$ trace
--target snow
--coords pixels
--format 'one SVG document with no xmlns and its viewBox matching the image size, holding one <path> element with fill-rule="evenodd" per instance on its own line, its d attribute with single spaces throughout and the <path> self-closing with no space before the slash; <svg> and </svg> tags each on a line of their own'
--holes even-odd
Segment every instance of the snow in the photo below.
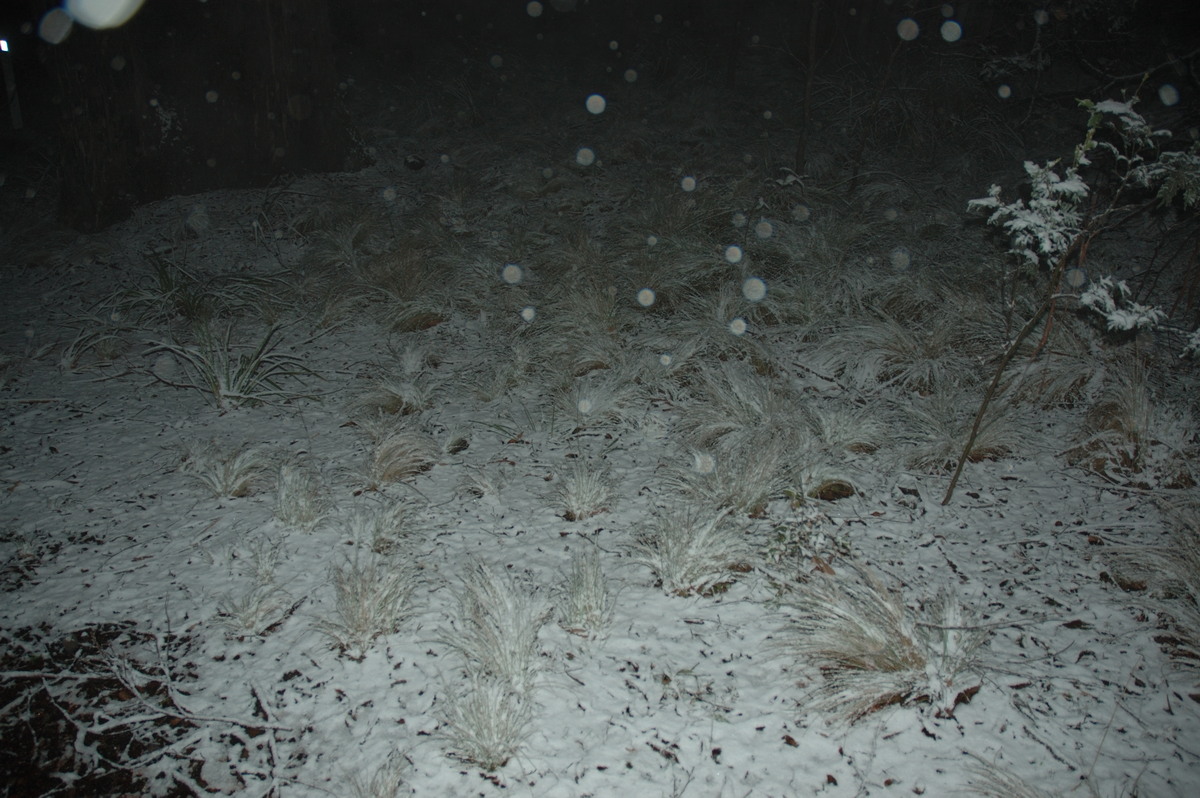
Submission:
<svg viewBox="0 0 1200 798">
<path fill-rule="evenodd" d="M 924 399 L 883 374 L 849 388 L 810 369 L 833 314 L 797 324 L 806 286 L 831 287 L 800 268 L 820 255 L 795 244 L 828 208 L 798 201 L 791 180 L 757 182 L 768 203 L 804 209 L 763 238 L 729 224 L 695 247 L 712 258 L 698 267 L 681 241 L 702 232 L 640 215 L 650 194 L 684 219 L 732 219 L 737 197 L 719 197 L 714 168 L 679 181 L 674 163 L 650 171 L 612 140 L 595 143 L 607 163 L 575 170 L 572 144 L 536 156 L 498 154 L 484 134 L 464 128 L 435 143 L 462 152 L 419 178 L 385 160 L 357 174 L 298 178 L 287 193 L 228 191 L 141 206 L 131 220 L 93 238 L 98 254 L 80 264 L 5 265 L 3 428 L 0 449 L 5 729 L 30 719 L 19 697 L 46 691 L 78 746 L 70 766 L 81 772 L 130 768 L 148 777 L 151 793 L 196 788 L 224 794 L 309 796 L 384 793 L 389 779 L 416 795 L 617 796 L 957 795 L 983 783 L 989 766 L 1052 794 L 1200 795 L 1200 723 L 1193 672 L 1179 669 L 1155 639 L 1163 633 L 1145 597 L 1114 585 L 1106 551 L 1174 544 L 1151 491 L 1066 464 L 1081 409 L 1019 407 L 1029 431 L 1020 449 L 969 464 L 953 501 L 941 505 L 949 474 L 911 466 L 901 409 Z M 730 422 L 747 443 L 714 454 L 691 447 L 684 433 L 704 393 L 686 373 L 732 359 L 755 364 L 754 377 L 796 408 L 817 401 L 864 410 L 889 439 L 825 464 L 854 483 L 854 496 L 819 502 L 821 533 L 849 544 L 772 559 L 774 524 L 789 515 L 789 496 L 777 491 L 760 518 L 725 509 L 747 554 L 719 585 L 677 595 L 657 585 L 636 542 L 663 508 L 702 508 L 678 473 L 720 469 L 764 441 L 743 418 Z M 877 576 L 917 619 L 951 593 L 989 633 L 957 691 L 947 685 L 936 701 L 880 705 L 856 720 L 813 708 L 826 675 L 788 650 L 789 592 L 829 571 L 847 578 L 860 566 Z M 141 253 L 164 252 L 198 278 L 289 276 L 269 289 L 282 319 L 278 355 L 305 368 L 252 403 L 224 404 L 170 376 L 182 367 L 153 342 L 188 337 L 188 326 L 164 304 L 162 316 L 112 327 L 128 348 L 62 368 L 58 355 L 80 330 L 110 329 L 92 313 L 106 296 L 152 283 Z M 353 196 L 380 241 L 349 245 L 367 261 L 390 249 L 389 235 L 447 197 L 458 170 L 487 174 L 441 219 L 438 248 L 460 250 L 428 298 L 438 319 L 422 329 L 388 329 L 380 292 L 326 318 L 302 278 L 317 235 L 295 227 L 307 197 Z M 513 692 L 476 693 L 461 650 L 461 598 L 473 567 L 508 576 L 532 605 L 560 606 L 574 557 L 597 550 L 613 609 L 601 629 L 567 629 L 553 613 L 537 628 L 529 684 Z M 401 558 L 415 580 L 409 607 L 361 653 L 336 650 L 322 627 L 335 617 L 335 573 L 356 558 Z M 424 399 L 395 422 L 434 448 L 398 481 L 371 478 L 372 423 L 354 404 L 386 376 Z M 464 692 L 529 715 L 511 760 L 489 772 L 467 760 L 448 723 L 465 713 Z M 270 485 L 236 498 L 214 496 L 189 474 L 184 454 L 212 441 L 218 451 L 267 451 Z M 282 465 L 309 467 L 319 478 L 325 517 L 308 526 L 278 519 L 273 482 Z M 652 260 L 660 280 L 630 272 L 618 295 L 563 263 L 592 256 L 562 244 L 570 228 L 600 242 L 599 266 L 616 276 Z M 897 274 L 846 254 L 831 270 L 867 291 Z M 394 541 L 366 540 L 364 513 L 403 507 Z M 767 275 L 746 280 L 722 258 L 732 237 Z M 852 245 L 885 257 L 898 244 L 892 231 L 871 232 Z M 692 315 L 722 294 L 753 300 L 716 319 Z M 913 237 L 908 281 L 942 253 Z M 266 329 L 254 309 L 237 309 L 251 351 Z M 502 252 L 516 211 L 532 231 L 518 251 Z M 132 731 L 136 741 L 114 758 L 98 731 Z M 202 207 L 209 223 L 180 240 L 180 212 Z M 684 329 L 698 352 L 650 345 Z M 986 301 L 991 283 L 967 275 L 958 288 Z M 563 506 L 578 499 L 590 474 L 594 513 Z M 674 371 L 650 376 L 636 364 L 662 358 Z M 562 182 L 540 181 L 541 157 L 553 160 Z M 490 265 L 487 280 L 465 276 L 477 257 Z M 230 618 L 239 601 L 252 617 L 247 630 Z M 923 310 L 902 318 L 920 332 Z M 978 383 L 955 401 L 978 402 Z M 381 211 L 384 186 L 400 197 Z M 678 284 L 708 296 L 694 304 Z M 276 219 L 257 213 L 273 197 Z"/>
</svg>

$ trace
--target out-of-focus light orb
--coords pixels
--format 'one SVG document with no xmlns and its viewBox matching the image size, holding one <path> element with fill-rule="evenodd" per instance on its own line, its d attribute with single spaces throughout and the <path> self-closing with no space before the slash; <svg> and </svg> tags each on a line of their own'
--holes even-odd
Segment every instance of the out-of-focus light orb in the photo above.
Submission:
<svg viewBox="0 0 1200 798">
<path fill-rule="evenodd" d="M 624 71 L 624 78 L 627 83 L 632 83 L 636 82 L 638 78 L 638 74 L 636 70 L 631 68 Z"/>
<path fill-rule="evenodd" d="M 1043 26 L 1049 23 L 1049 13 L 1044 9 L 1037 9 L 1034 13 L 1033 17 L 1035 22 L 1038 26 Z"/>
<path fill-rule="evenodd" d="M 792 208 L 791 213 L 793 220 L 800 222 L 808 221 L 811 217 L 811 210 L 807 205 L 799 204 Z"/>
<path fill-rule="evenodd" d="M 742 248 L 736 245 L 730 245 L 725 249 L 724 256 L 726 261 L 731 264 L 738 264 L 742 259 L 744 254 Z"/>
<path fill-rule="evenodd" d="M 66 0 L 65 10 L 75 21 L 94 29 L 107 29 L 121 26 L 134 16 L 143 4 L 144 0 Z"/>
<path fill-rule="evenodd" d="M 668 353 L 661 353 L 658 359 L 659 363 L 664 367 L 669 367 L 673 362 L 673 357 Z"/>
<path fill-rule="evenodd" d="M 940 32 L 944 41 L 952 43 L 960 40 L 963 32 L 961 26 L 958 22 L 951 20 L 947 20 L 940 26 Z"/>
<path fill-rule="evenodd" d="M 501 271 L 501 278 L 506 284 L 513 285 L 519 284 L 523 280 L 524 274 L 523 268 L 517 264 L 509 263 L 504 266 Z"/>
<path fill-rule="evenodd" d="M 219 93 L 214 90 L 210 90 L 205 93 L 205 101 L 211 104 L 216 103 L 219 99 Z"/>
<path fill-rule="evenodd" d="M 1073 289 L 1077 289 L 1083 286 L 1087 280 L 1086 272 L 1083 269 L 1075 267 L 1067 270 L 1064 275 L 1064 279 L 1067 285 Z"/>
<path fill-rule="evenodd" d="M 1000 84 L 997 88 L 997 96 L 1003 99 L 1009 99 L 1012 95 L 1012 89 L 1010 85 L 1006 84 Z"/>
<path fill-rule="evenodd" d="M 734 319 L 729 323 L 728 328 L 731 333 L 736 336 L 743 336 L 749 328 L 747 323 L 743 318 L 739 317 Z"/>
<path fill-rule="evenodd" d="M 695 190 L 697 185 L 696 179 L 691 176 L 686 176 L 680 180 L 680 185 L 681 189 L 686 192 L 691 192 Z"/>
<path fill-rule="evenodd" d="M 766 283 L 760 278 L 756 277 L 748 277 L 742 284 L 742 293 L 744 298 L 751 302 L 758 302 L 765 298 L 767 291 Z"/>
<path fill-rule="evenodd" d="M 899 246 L 890 251 L 889 259 L 892 267 L 898 271 L 907 271 L 911 265 L 911 254 L 907 247 Z"/>
<path fill-rule="evenodd" d="M 949 3 L 946 3 L 942 5 L 940 10 L 943 17 L 948 19 L 954 16 L 954 9 L 953 5 Z"/>
<path fill-rule="evenodd" d="M 739 211 L 734 213 L 731 218 L 731 224 L 737 228 L 745 227 L 748 223 L 748 219 L 745 214 Z"/>
<path fill-rule="evenodd" d="M 592 94 L 587 97 L 585 103 L 586 108 L 591 114 L 598 115 L 604 112 L 606 108 L 606 100 L 601 94 Z"/>
<path fill-rule="evenodd" d="M 774 226 L 769 220 L 760 220 L 755 226 L 754 231 L 756 236 L 760 239 L 769 239 L 774 233 Z"/>
<path fill-rule="evenodd" d="M 590 147 L 581 147 L 576 153 L 576 163 L 581 166 L 592 166 L 595 162 L 595 153 Z"/>
<path fill-rule="evenodd" d="M 885 209 L 883 213 L 883 217 L 886 221 L 891 222 L 896 221 L 899 215 L 898 211 L 894 207 L 890 207 Z"/>
<path fill-rule="evenodd" d="M 535 0 L 530 1 L 526 6 L 526 11 L 529 16 L 533 18 L 536 18 L 541 16 L 544 10 L 542 3 Z"/>
<path fill-rule="evenodd" d="M 64 41 L 68 37 L 73 26 L 73 20 L 67 12 L 60 8 L 55 8 L 43 15 L 38 24 L 38 37 L 50 44 L 58 44 Z"/>
<path fill-rule="evenodd" d="M 640 289 L 635 297 L 639 305 L 643 307 L 650 307 L 656 300 L 656 293 L 649 287 Z"/>
<path fill-rule="evenodd" d="M 904 18 L 897 25 L 897 35 L 904 41 L 911 41 L 917 38 L 920 30 L 919 25 L 916 21 L 910 18 Z"/>
<path fill-rule="evenodd" d="M 489 60 L 489 64 L 494 68 L 498 69 L 503 67 L 503 58 L 498 54 L 496 54 L 491 56 Z"/>
<path fill-rule="evenodd" d="M 646 239 L 646 243 L 648 247 L 653 247 L 657 245 L 659 238 L 655 235 L 648 235 Z"/>
<path fill-rule="evenodd" d="M 526 306 L 520 310 L 520 316 L 525 322 L 530 323 L 536 318 L 536 309 L 532 306 Z"/>
<path fill-rule="evenodd" d="M 1164 106 L 1173 106 L 1178 104 L 1180 100 L 1180 94 L 1177 88 L 1171 84 L 1164 84 L 1158 90 L 1158 95 L 1160 100 Z"/>
</svg>

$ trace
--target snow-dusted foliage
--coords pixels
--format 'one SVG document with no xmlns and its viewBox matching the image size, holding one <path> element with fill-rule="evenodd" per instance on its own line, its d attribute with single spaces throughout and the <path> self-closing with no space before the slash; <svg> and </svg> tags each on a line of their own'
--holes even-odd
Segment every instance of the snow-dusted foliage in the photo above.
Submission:
<svg viewBox="0 0 1200 798">
<path fill-rule="evenodd" d="M 1053 263 L 1066 252 L 1080 232 L 1083 219 L 1083 200 L 1088 196 L 1089 188 L 1073 164 L 1063 168 L 1057 160 L 1040 165 L 1025 160 L 1024 167 L 1030 181 L 1031 198 L 1028 202 L 1020 198 L 1007 203 L 1001 201 L 1001 186 L 992 184 L 987 197 L 969 200 L 968 208 L 989 212 L 988 223 L 1002 227 L 1008 233 L 1012 252 L 1031 266 Z"/>
<path fill-rule="evenodd" d="M 1080 296 L 1079 301 L 1082 306 L 1105 317 L 1109 331 L 1130 331 L 1155 327 L 1167 316 L 1163 311 L 1137 303 L 1131 299 L 1132 292 L 1124 280 L 1114 281 L 1109 277 L 1104 277 L 1087 288 Z"/>
</svg>

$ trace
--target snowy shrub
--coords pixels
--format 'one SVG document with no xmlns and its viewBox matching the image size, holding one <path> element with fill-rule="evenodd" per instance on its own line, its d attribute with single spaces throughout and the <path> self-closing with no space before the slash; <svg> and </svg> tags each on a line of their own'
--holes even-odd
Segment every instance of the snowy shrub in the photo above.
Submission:
<svg viewBox="0 0 1200 798">
<path fill-rule="evenodd" d="M 285 525 L 303 529 L 310 529 L 317 525 L 326 514 L 329 506 L 319 474 L 313 468 L 293 463 L 284 463 L 279 468 L 276 483 L 276 494 L 274 512 L 275 517 Z"/>
<path fill-rule="evenodd" d="M 272 627 L 287 617 L 293 607 L 290 596 L 276 585 L 264 583 L 255 585 L 238 596 L 228 595 L 217 603 L 218 620 L 234 634 L 241 635 L 262 636 Z"/>
<path fill-rule="evenodd" d="M 481 562 L 474 562 L 467 569 L 458 595 L 459 609 L 457 622 L 446 635 L 445 642 L 459 653 L 465 661 L 467 672 L 506 685 L 508 690 L 526 694 L 531 691 L 538 672 L 537 644 L 541 628 L 549 618 L 550 610 L 541 599 L 507 575 L 498 575 Z"/>
<path fill-rule="evenodd" d="M 1105 385 L 1084 419 L 1081 442 L 1067 452 L 1067 462 L 1098 474 L 1113 482 L 1147 489 L 1158 486 L 1181 488 L 1197 484 L 1197 473 L 1193 465 L 1200 454 L 1200 441 L 1197 437 L 1195 419 L 1187 408 L 1159 401 L 1154 396 L 1143 365 L 1134 357 L 1119 362 L 1109 369 Z"/>
<path fill-rule="evenodd" d="M 791 578 L 799 574 L 828 568 L 833 563 L 851 555 L 852 544 L 845 529 L 831 520 L 824 512 L 811 505 L 793 504 L 779 518 L 772 518 L 763 548 L 764 559 L 772 566 L 778 566 L 784 569 L 783 578 Z"/>
<path fill-rule="evenodd" d="M 389 377 L 377 381 L 371 388 L 364 392 L 352 402 L 351 413 L 364 412 L 369 415 L 379 414 L 388 415 L 406 415 L 424 410 L 430 406 L 432 395 L 427 382 L 419 379 L 413 380 Z"/>
<path fill-rule="evenodd" d="M 1108 331 L 1130 331 L 1155 328 L 1167 315 L 1161 310 L 1139 304 L 1131 299 L 1132 291 L 1123 280 L 1115 282 L 1109 277 L 1105 277 L 1092 285 L 1079 296 L 1081 306 L 1097 313 L 1106 319 Z"/>
<path fill-rule="evenodd" d="M 251 495 L 264 489 L 270 482 L 269 474 L 273 465 L 273 457 L 263 447 L 243 447 L 226 451 L 219 448 L 213 443 L 187 445 L 180 469 L 182 473 L 203 486 L 216 498 L 239 498 Z"/>
<path fill-rule="evenodd" d="M 959 456 L 972 426 L 968 401 L 964 393 L 946 389 L 926 397 L 917 397 L 902 407 L 902 439 L 905 446 L 905 462 L 911 467 L 931 472 L 950 470 Z M 1026 425 L 1013 405 L 1003 405 L 991 410 L 983 420 L 966 453 L 967 463 L 1001 459 L 1016 451 L 1029 448 L 1030 442 Z"/>
<path fill-rule="evenodd" d="M 577 461 L 573 465 L 570 473 L 561 478 L 554 492 L 554 498 L 562 510 L 563 517 L 569 521 L 581 520 L 608 510 L 608 506 L 614 495 L 611 481 L 607 473 L 584 462 Z"/>
<path fill-rule="evenodd" d="M 346 536 L 358 545 L 367 547 L 377 554 L 388 555 L 396 553 L 402 543 L 409 535 L 409 520 L 410 506 L 402 502 L 382 502 L 354 509 L 345 518 L 342 523 Z"/>
<path fill-rule="evenodd" d="M 396 632 L 413 611 L 411 600 L 418 576 L 418 568 L 411 559 L 391 558 L 363 554 L 356 548 L 355 555 L 344 564 L 330 569 L 335 595 L 333 616 L 318 619 L 314 627 L 329 637 L 336 648 L 361 662 L 375 638 Z"/>
<path fill-rule="evenodd" d="M 354 772 L 349 774 L 349 785 L 354 798 L 399 798 L 402 789 L 406 787 L 406 777 L 412 766 L 411 760 L 394 750 L 387 758 L 385 762 L 377 767 L 367 779 L 360 773 Z M 406 790 L 403 794 L 412 794 Z"/>
<path fill-rule="evenodd" d="M 664 591 L 672 595 L 710 594 L 724 589 L 734 578 L 735 574 L 748 569 L 749 549 L 742 527 L 727 519 L 733 509 L 728 507 L 721 510 L 674 509 L 658 512 L 649 524 L 637 530 L 630 551 L 635 561 L 649 568 Z"/>
<path fill-rule="evenodd" d="M 298 398 L 306 394 L 284 388 L 282 384 L 285 380 L 316 376 L 299 357 L 280 352 L 278 348 L 279 327 L 271 327 L 255 346 L 244 346 L 233 342 L 233 324 L 226 325 L 223 332 L 216 331 L 211 324 L 205 323 L 196 328 L 196 345 L 156 342 L 146 353 L 164 352 L 175 358 L 183 368 L 187 378 L 186 383 L 168 379 L 156 372 L 155 377 L 169 385 L 197 390 L 205 394 L 223 412 L 240 407 Z"/>
<path fill-rule="evenodd" d="M 923 621 L 914 618 L 899 593 L 886 587 L 873 573 L 860 566 L 843 576 L 815 573 L 810 581 L 798 585 L 781 599 L 788 615 L 781 651 L 820 669 L 822 682 L 811 691 L 809 707 L 815 711 L 836 713 L 852 721 L 891 704 L 926 702 L 938 713 L 951 713 L 956 705 L 978 689 L 977 652 L 990 635 L 976 624 L 975 616 L 944 590 L 926 605 Z"/>
<path fill-rule="evenodd" d="M 502 768 L 516 754 L 529 735 L 533 719 L 533 710 L 530 698 L 514 688 L 508 680 L 495 676 L 471 673 L 465 686 L 458 692 L 451 695 L 443 708 L 443 727 L 439 729 L 439 734 L 448 746 L 452 755 L 490 772 Z"/>
<path fill-rule="evenodd" d="M 1006 204 L 1000 202 L 1001 187 L 992 184 L 987 197 L 968 201 L 968 208 L 990 212 L 987 223 L 1003 228 L 1009 236 L 1011 251 L 1032 267 L 1057 261 L 1068 250 L 1082 230 L 1083 218 L 1083 200 L 1089 195 L 1089 187 L 1079 174 L 1078 161 L 1058 171 L 1059 161 L 1055 160 L 1040 166 L 1025 160 L 1024 167 L 1030 182 L 1030 200 L 1018 199 Z"/>
<path fill-rule="evenodd" d="M 366 472 L 369 483 L 373 488 L 388 483 L 401 482 L 429 469 L 438 461 L 441 451 L 431 436 L 415 429 L 400 428 L 377 442 L 373 448 Z"/>
<path fill-rule="evenodd" d="M 614 601 L 600 563 L 599 548 L 589 545 L 586 549 L 572 557 L 559 611 L 559 624 L 571 633 L 586 637 L 594 637 L 602 631 L 610 621 L 614 610 Z"/>
<path fill-rule="evenodd" d="M 725 507 L 755 517 L 764 513 L 769 502 L 773 499 L 791 495 L 802 495 L 805 491 L 804 478 L 818 462 L 818 455 L 808 448 L 797 446 L 793 441 L 781 436 L 770 437 L 765 435 L 740 441 L 736 448 L 721 448 L 714 452 L 694 451 L 692 468 L 674 468 L 667 476 L 667 483 L 685 492 L 706 506 Z"/>
</svg>

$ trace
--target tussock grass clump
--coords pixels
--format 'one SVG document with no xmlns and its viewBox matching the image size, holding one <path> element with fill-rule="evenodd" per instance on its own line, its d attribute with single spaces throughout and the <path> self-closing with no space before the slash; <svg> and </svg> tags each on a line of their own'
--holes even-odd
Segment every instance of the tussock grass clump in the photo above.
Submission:
<svg viewBox="0 0 1200 798">
<path fill-rule="evenodd" d="M 330 638 L 336 648 L 358 661 L 362 661 L 376 638 L 397 632 L 400 626 L 413 613 L 412 596 L 418 580 L 418 568 L 411 559 L 382 557 L 374 554 L 363 554 L 356 548 L 355 555 L 344 563 L 331 568 L 330 575 L 335 594 L 334 613 L 317 621 L 314 627 Z"/>
<path fill-rule="evenodd" d="M 712 594 L 727 587 L 738 573 L 747 570 L 750 556 L 749 546 L 742 527 L 727 519 L 733 509 L 728 507 L 717 511 L 688 508 L 661 511 L 645 526 L 638 530 L 629 549 L 635 561 L 649 568 L 664 591 L 672 595 Z"/>
<path fill-rule="evenodd" d="M 270 473 L 274 467 L 275 458 L 263 447 L 245 446 L 227 450 L 219 447 L 214 442 L 189 444 L 186 448 L 179 471 L 204 487 L 216 498 L 240 498 L 252 495 L 266 489 L 271 482 Z"/>
<path fill-rule="evenodd" d="M 211 324 L 206 323 L 195 327 L 196 344 L 155 342 L 146 354 L 161 352 L 174 357 L 186 373 L 186 381 L 174 381 L 156 373 L 157 378 L 168 385 L 197 390 L 204 394 L 223 412 L 245 406 L 251 406 L 305 397 L 304 393 L 283 387 L 285 381 L 317 376 L 299 357 L 279 351 L 279 326 L 270 327 L 257 344 L 242 344 L 234 340 L 234 325 L 228 323 L 220 332 Z"/>
<path fill-rule="evenodd" d="M 975 675 L 978 649 L 987 641 L 990 632 L 976 625 L 975 616 L 946 591 L 940 592 L 926 604 L 923 619 L 914 617 L 897 591 L 888 588 L 875 574 L 862 567 L 856 567 L 841 576 L 819 573 L 795 587 L 781 599 L 789 616 L 780 650 L 818 667 L 823 679 L 811 692 L 808 706 L 817 711 L 831 712 L 853 721 L 886 706 L 899 703 L 927 703 L 940 713 L 948 713 L 980 687 Z"/>
<path fill-rule="evenodd" d="M 590 638 L 599 635 L 610 622 L 615 608 L 615 602 L 601 564 L 599 550 L 595 545 L 589 545 L 583 551 L 573 555 L 566 582 L 562 590 L 563 598 L 559 612 L 561 626 L 571 633 Z"/>
</svg>

